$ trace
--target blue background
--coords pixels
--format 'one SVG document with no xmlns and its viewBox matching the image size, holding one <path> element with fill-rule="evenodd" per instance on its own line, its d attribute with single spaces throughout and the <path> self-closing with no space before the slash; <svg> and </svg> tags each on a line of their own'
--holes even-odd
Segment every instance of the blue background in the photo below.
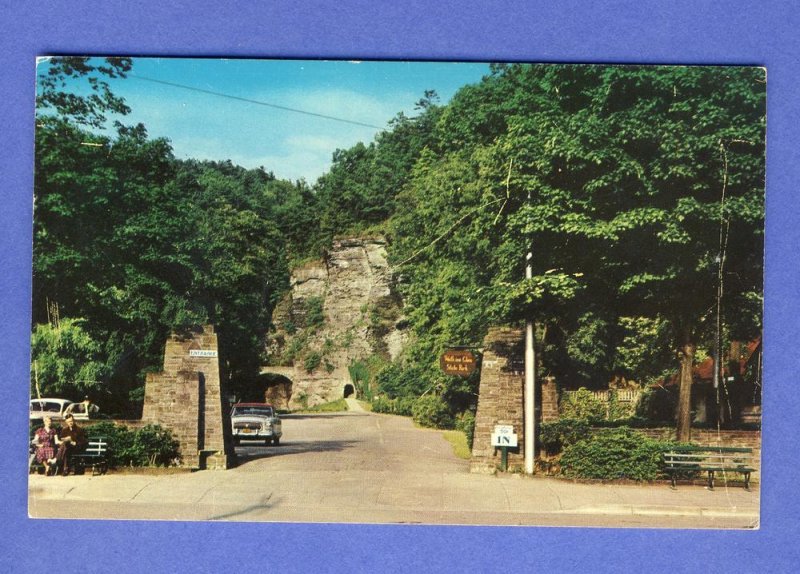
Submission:
<svg viewBox="0 0 800 574">
<path fill-rule="evenodd" d="M 794 328 L 798 307 L 798 205 L 792 194 L 800 178 L 798 163 L 800 83 L 800 10 L 791 2 L 673 1 L 654 0 L 593 2 L 565 1 L 414 1 L 383 5 L 372 0 L 241 2 L 81 1 L 15 2 L 0 0 L 0 60 L 2 64 L 0 218 L 0 404 L 5 418 L 0 435 L 3 534 L 0 538 L 0 569 L 7 572 L 70 571 L 87 556 L 85 572 L 201 572 L 238 571 L 247 566 L 273 572 L 467 571 L 656 572 L 722 571 L 751 572 L 794 572 L 798 570 L 797 380 L 798 346 Z M 62 53 L 108 55 L 239 56 L 366 59 L 517 60 L 540 62 L 595 62 L 765 65 L 768 69 L 767 212 L 762 529 L 752 532 L 530 528 L 74 521 L 70 523 L 27 519 L 25 453 L 28 382 L 33 152 L 34 57 Z M 68 529 L 70 543 L 55 540 Z"/>
</svg>

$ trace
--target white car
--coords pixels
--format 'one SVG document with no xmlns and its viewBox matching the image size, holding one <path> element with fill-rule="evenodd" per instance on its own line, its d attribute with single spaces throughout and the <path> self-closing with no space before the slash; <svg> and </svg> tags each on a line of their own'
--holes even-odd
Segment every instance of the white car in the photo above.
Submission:
<svg viewBox="0 0 800 574">
<path fill-rule="evenodd" d="M 233 441 L 238 444 L 242 440 L 263 440 L 268 444 L 278 445 L 282 435 L 282 424 L 273 407 L 265 403 L 238 403 L 232 406 L 231 415 Z"/>
<path fill-rule="evenodd" d="M 66 414 L 69 407 L 74 404 L 71 400 L 57 398 L 30 399 L 30 419 L 42 419 L 47 416 L 54 420 L 62 420 Z M 79 417 L 72 415 L 76 418 Z"/>
<path fill-rule="evenodd" d="M 77 403 L 66 399 L 54 398 L 30 399 L 30 411 L 29 420 L 42 419 L 47 416 L 54 420 L 62 420 L 68 414 L 72 414 L 75 420 L 81 420 L 86 421 L 93 417 L 98 413 L 99 409 L 96 404 L 90 403 L 88 408 L 89 412 L 87 414 L 87 405 L 81 401 Z"/>
</svg>

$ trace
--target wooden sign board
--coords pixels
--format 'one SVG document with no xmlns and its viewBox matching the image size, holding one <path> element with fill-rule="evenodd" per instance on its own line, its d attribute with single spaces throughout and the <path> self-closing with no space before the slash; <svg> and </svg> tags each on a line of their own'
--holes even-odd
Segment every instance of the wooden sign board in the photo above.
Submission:
<svg viewBox="0 0 800 574">
<path fill-rule="evenodd" d="M 475 371 L 477 365 L 475 356 L 470 350 L 460 350 L 456 349 L 447 351 L 440 357 L 440 366 L 445 374 L 457 376 L 468 376 Z"/>
</svg>

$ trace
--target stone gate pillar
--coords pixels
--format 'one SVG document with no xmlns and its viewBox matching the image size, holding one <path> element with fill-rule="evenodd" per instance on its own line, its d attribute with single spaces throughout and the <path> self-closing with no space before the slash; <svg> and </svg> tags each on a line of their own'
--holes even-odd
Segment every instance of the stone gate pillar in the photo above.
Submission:
<svg viewBox="0 0 800 574">
<path fill-rule="evenodd" d="M 490 328 L 483 344 L 484 350 L 481 366 L 481 373 L 470 469 L 473 472 L 494 472 L 500 462 L 500 450 L 491 446 L 491 435 L 495 425 L 512 425 L 518 437 L 518 448 L 508 449 L 508 469 L 524 468 L 524 428 L 523 424 L 524 410 L 524 333 L 522 329 L 503 327 Z"/>
<path fill-rule="evenodd" d="M 232 442 L 229 413 L 221 385 L 217 337 L 213 327 L 209 325 L 187 334 L 172 334 L 166 343 L 164 357 L 164 372 L 147 374 L 142 420 L 146 423 L 159 425 L 170 430 L 179 442 L 183 466 L 201 469 L 224 469 L 233 466 L 235 455 Z"/>
<path fill-rule="evenodd" d="M 558 389 L 556 383 L 555 377 L 550 376 L 542 378 L 541 387 L 541 422 L 552 422 L 557 421 L 559 417 L 558 404 Z"/>
</svg>

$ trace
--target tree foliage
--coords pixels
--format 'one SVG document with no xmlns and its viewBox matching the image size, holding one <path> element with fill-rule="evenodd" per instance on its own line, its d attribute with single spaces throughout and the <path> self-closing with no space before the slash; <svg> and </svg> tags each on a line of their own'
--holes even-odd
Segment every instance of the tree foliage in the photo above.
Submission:
<svg viewBox="0 0 800 574">
<path fill-rule="evenodd" d="M 288 283 L 288 266 L 324 253 L 335 235 L 378 232 L 386 235 L 412 338 L 401 359 L 376 375 L 377 390 L 395 401 L 430 393 L 443 400 L 454 415 L 474 407 L 478 378 L 458 379 L 439 373 L 438 356 L 450 345 L 479 347 L 489 326 L 535 319 L 540 375 L 552 374 L 568 386 L 603 387 L 613 374 L 652 382 L 674 367 L 675 349 L 711 348 L 725 340 L 750 338 L 761 332 L 765 99 L 763 68 L 496 65 L 481 82 L 461 89 L 446 106 L 426 91 L 413 118 L 400 114 L 371 142 L 335 151 L 331 169 L 315 183 L 279 181 L 266 169 L 247 170 L 227 162 L 176 161 L 167 140 L 150 138 L 143 126 L 108 126 L 108 118 L 124 116 L 126 105 L 110 91 L 107 79 L 125 77 L 132 63 L 125 59 L 62 58 L 47 63 L 38 96 L 34 265 L 34 322 L 46 323 L 48 301 L 57 301 L 62 317 L 82 317 L 81 327 L 100 346 L 109 381 L 122 379 L 159 366 L 160 346 L 169 330 L 206 321 L 218 325 L 225 363 L 235 380 L 245 381 L 257 372 L 273 306 Z M 526 254 L 530 252 L 531 278 L 525 278 Z"/>
<path fill-rule="evenodd" d="M 56 326 L 45 324 L 36 325 L 31 341 L 33 361 L 31 376 L 32 396 L 50 397 L 68 395 L 78 397 L 101 390 L 108 374 L 108 368 L 104 360 L 101 345 L 90 336 L 83 328 L 80 320 L 65 318 Z"/>
<path fill-rule="evenodd" d="M 669 328 L 672 349 L 687 338 L 695 344 L 713 345 L 716 298 L 721 276 L 724 338 L 755 336 L 760 330 L 760 317 L 751 310 L 762 289 L 765 91 L 763 69 L 747 68 L 557 66 L 498 65 L 482 83 L 461 89 L 440 115 L 432 143 L 421 156 L 398 200 L 392 223 L 392 259 L 402 265 L 408 316 L 417 334 L 419 356 L 434 357 L 448 344 L 479 344 L 487 325 L 534 317 L 539 325 L 541 372 L 555 374 L 564 383 L 597 385 L 606 382 L 614 370 L 651 376 L 663 371 L 673 353 L 651 352 L 635 361 L 630 352 Z M 532 252 L 533 278 L 524 280 L 525 253 Z"/>
<path fill-rule="evenodd" d="M 128 393 L 141 387 L 144 371 L 160 369 L 165 337 L 172 331 L 203 323 L 214 323 L 220 335 L 222 362 L 235 384 L 244 384 L 258 374 L 272 309 L 288 281 L 286 241 L 281 229 L 290 206 L 307 190 L 303 185 L 280 181 L 263 169 L 249 170 L 227 163 L 176 161 L 167 139 L 151 139 L 142 125 L 100 130 L 104 113 L 123 113 L 126 106 L 93 74 L 123 75 L 131 65 L 114 60 L 107 65 L 94 65 L 90 59 L 52 59 L 40 97 L 42 116 L 37 125 L 34 240 L 34 325 L 46 324 L 48 304 L 56 304 L 61 318 L 82 317 L 81 326 L 95 345 L 91 349 L 103 366 L 95 377 L 111 388 L 121 406 L 127 404 Z M 86 76 L 97 95 L 66 97 L 57 88 L 76 76 Z M 288 241 L 296 247 L 299 230 Z M 40 360 L 39 351 L 34 347 L 34 360 Z"/>
</svg>

